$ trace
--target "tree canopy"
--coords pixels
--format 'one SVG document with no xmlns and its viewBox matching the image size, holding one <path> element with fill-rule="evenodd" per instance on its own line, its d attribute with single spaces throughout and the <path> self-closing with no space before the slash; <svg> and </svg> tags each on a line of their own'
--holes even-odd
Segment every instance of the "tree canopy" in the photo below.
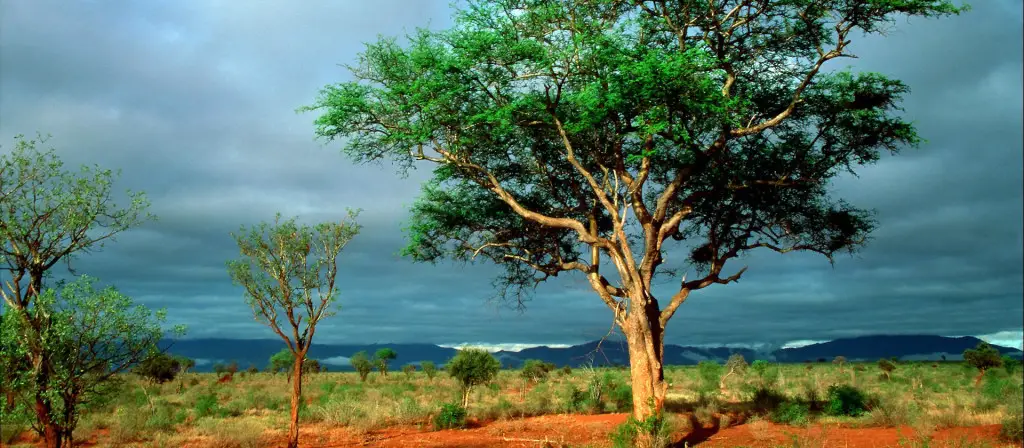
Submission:
<svg viewBox="0 0 1024 448">
<path fill-rule="evenodd" d="M 860 248 L 875 225 L 871 212 L 834 197 L 829 188 L 831 179 L 923 141 L 898 106 L 910 88 L 882 74 L 830 69 L 832 60 L 854 57 L 851 41 L 860 35 L 883 34 L 899 16 L 940 17 L 964 11 L 947 0 L 746 0 L 724 1 L 662 0 L 472 0 L 456 13 L 454 27 L 442 31 L 418 30 L 402 42 L 389 36 L 370 44 L 349 69 L 355 80 L 323 87 L 314 104 L 301 110 L 317 110 L 316 134 L 326 140 L 344 138 L 343 152 L 356 162 L 396 161 L 404 171 L 420 162 L 433 163 L 433 176 L 412 208 L 405 254 L 420 261 L 489 259 L 505 269 L 496 281 L 499 296 L 521 305 L 537 284 L 565 272 L 581 273 L 613 313 L 629 344 L 635 403 L 655 402 L 633 408 L 638 421 L 661 409 L 665 391 L 662 365 L 665 325 L 692 291 L 739 280 L 747 267 L 726 268 L 727 263 L 755 249 L 816 252 L 828 258 Z M 655 276 L 677 275 L 679 287 L 668 298 L 654 296 Z M 677 243 L 686 256 L 668 261 L 665 249 Z"/>
</svg>

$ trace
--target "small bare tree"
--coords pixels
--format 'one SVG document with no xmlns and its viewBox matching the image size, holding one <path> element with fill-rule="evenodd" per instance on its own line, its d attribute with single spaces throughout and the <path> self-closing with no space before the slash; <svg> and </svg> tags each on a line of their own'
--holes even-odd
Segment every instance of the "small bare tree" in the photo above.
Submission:
<svg viewBox="0 0 1024 448">
<path fill-rule="evenodd" d="M 320 319 L 334 314 L 331 306 L 338 295 L 335 287 L 338 254 L 358 233 L 361 228 L 355 221 L 359 211 L 349 211 L 347 220 L 338 223 L 328 222 L 319 224 L 314 227 L 297 225 L 294 218 L 282 222 L 280 213 L 276 216 L 273 224 L 262 223 L 247 230 L 244 225 L 239 234 L 233 234 L 240 249 L 242 258 L 228 262 L 228 271 L 235 285 L 244 286 L 246 301 L 252 308 L 256 320 L 268 326 L 284 340 L 294 357 L 292 373 L 291 418 L 287 447 L 292 448 L 298 447 L 298 411 L 301 395 L 302 367 Z"/>
</svg>

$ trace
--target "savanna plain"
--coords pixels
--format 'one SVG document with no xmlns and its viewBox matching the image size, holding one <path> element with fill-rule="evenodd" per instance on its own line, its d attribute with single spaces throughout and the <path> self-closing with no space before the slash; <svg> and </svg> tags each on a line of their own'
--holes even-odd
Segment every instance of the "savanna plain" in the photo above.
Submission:
<svg viewBox="0 0 1024 448">
<path fill-rule="evenodd" d="M 824 363 L 776 364 L 757 361 L 747 367 L 746 362 L 667 367 L 665 375 L 670 385 L 665 406 L 666 416 L 655 431 L 662 446 L 755 447 L 987 447 L 1022 446 L 1022 371 L 1011 361 L 983 373 L 963 362 Z M 604 447 L 629 445 L 631 437 L 626 421 L 632 404 L 628 370 L 612 367 L 571 369 L 531 362 L 522 369 L 500 371 L 492 380 L 470 389 L 467 407 L 461 408 L 463 385 L 446 371 L 426 372 L 409 367 L 386 375 L 375 371 L 362 380 L 356 372 L 322 372 L 305 375 L 300 410 L 302 447 L 411 446 Z M 243 371 L 224 373 L 184 373 L 161 384 L 131 373 L 120 376 L 119 391 L 110 402 L 85 412 L 74 436 L 78 446 L 140 447 L 259 447 L 285 445 L 291 384 L 284 374 Z M 40 443 L 27 427 L 8 421 L 3 427 L 3 446 L 26 447 Z"/>
</svg>

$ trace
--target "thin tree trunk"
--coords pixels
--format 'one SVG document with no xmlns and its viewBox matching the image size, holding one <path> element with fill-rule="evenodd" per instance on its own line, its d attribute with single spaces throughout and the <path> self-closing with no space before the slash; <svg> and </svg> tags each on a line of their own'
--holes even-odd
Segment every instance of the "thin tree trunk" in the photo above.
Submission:
<svg viewBox="0 0 1024 448">
<path fill-rule="evenodd" d="M 299 408 L 301 400 L 301 374 L 302 360 L 303 356 L 296 355 L 296 360 L 293 369 L 292 376 L 293 384 L 291 400 L 291 407 L 290 422 L 287 446 L 289 448 L 298 448 L 299 424 Z"/>
</svg>

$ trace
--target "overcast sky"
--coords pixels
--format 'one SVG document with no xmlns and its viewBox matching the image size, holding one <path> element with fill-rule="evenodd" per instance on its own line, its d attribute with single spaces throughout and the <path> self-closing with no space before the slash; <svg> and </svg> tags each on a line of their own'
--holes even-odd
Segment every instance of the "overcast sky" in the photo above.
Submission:
<svg viewBox="0 0 1024 448">
<path fill-rule="evenodd" d="M 597 339 L 609 330 L 611 314 L 581 279 L 564 279 L 544 285 L 523 315 L 488 303 L 493 266 L 416 265 L 395 255 L 404 242 L 400 229 L 426 171 L 401 179 L 391 166 L 355 166 L 342 156 L 337 145 L 313 140 L 313 114 L 295 114 L 295 108 L 312 103 L 321 86 L 350 79 L 341 64 L 354 62 L 364 43 L 419 27 L 444 28 L 450 24 L 449 0 L 303 1 L 182 0 L 146 1 L 6 0 L 0 3 L 0 152 L 9 150 L 15 134 L 51 133 L 51 144 L 71 167 L 85 163 L 124 170 L 117 187 L 146 191 L 160 220 L 124 234 L 101 253 L 82 258 L 77 269 L 114 285 L 148 306 L 167 307 L 170 321 L 189 324 L 189 337 L 274 338 L 274 333 L 254 322 L 240 291 L 232 286 L 223 263 L 238 254 L 229 233 L 281 213 L 309 222 L 341 218 L 346 207 L 362 208 L 363 233 L 342 253 L 340 313 L 320 325 L 315 341 L 338 343 L 407 342 L 514 344 L 571 344 Z M 693 295 L 670 323 L 666 342 L 681 344 L 774 344 L 882 333 L 981 335 L 1019 348 L 1022 334 L 1022 250 L 1022 18 L 1020 0 L 981 0 L 965 16 L 938 20 L 900 20 L 887 38 L 857 39 L 851 49 L 861 58 L 840 60 L 832 69 L 852 62 L 859 69 L 883 72 L 906 82 L 913 89 L 904 106 L 928 144 L 836 182 L 835 188 L 854 205 L 877 209 L 880 226 L 869 247 L 856 257 L 840 257 L 834 267 L 819 256 L 758 253 L 742 261 L 751 267 L 739 284 L 709 288 Z M 655 293 L 667 298 L 673 286 L 666 281 Z"/>
</svg>

